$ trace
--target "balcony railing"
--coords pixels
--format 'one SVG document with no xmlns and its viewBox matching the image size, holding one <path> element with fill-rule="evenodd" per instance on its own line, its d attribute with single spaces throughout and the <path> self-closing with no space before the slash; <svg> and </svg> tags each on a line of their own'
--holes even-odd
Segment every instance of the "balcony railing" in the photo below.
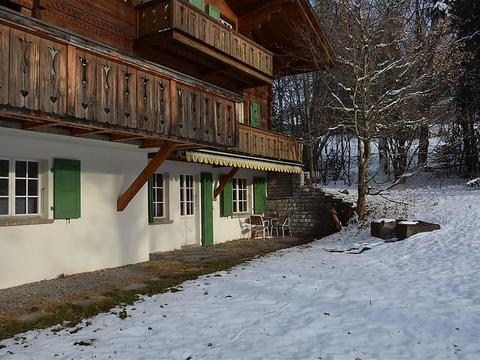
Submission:
<svg viewBox="0 0 480 360">
<path fill-rule="evenodd" d="M 139 14 L 138 18 L 139 34 L 141 38 L 171 30 L 179 30 L 202 43 L 214 48 L 220 52 L 229 56 L 271 77 L 273 74 L 273 54 L 246 37 L 224 25 L 217 20 L 190 4 L 181 0 L 156 0 L 138 7 Z"/>
<path fill-rule="evenodd" d="M 240 153 L 280 160 L 302 163 L 303 157 L 303 145 L 301 141 L 297 139 L 270 131 L 249 126 L 244 124 L 240 124 L 239 131 L 239 146 L 235 149 Z"/>
<path fill-rule="evenodd" d="M 217 147 L 230 147 L 238 145 L 238 128 L 235 107 L 238 98 L 223 90 L 152 64 L 86 41 L 56 28 L 52 28 L 40 22 L 0 9 L 0 44 L 2 49 L 10 49 L 10 51 L 0 51 L 0 116 L 18 118 L 22 116 L 30 122 L 49 120 L 54 125 L 68 128 L 77 127 L 82 130 L 84 126 L 105 133 L 143 136 L 149 139 L 171 139 L 186 143 L 199 144 Z"/>
</svg>

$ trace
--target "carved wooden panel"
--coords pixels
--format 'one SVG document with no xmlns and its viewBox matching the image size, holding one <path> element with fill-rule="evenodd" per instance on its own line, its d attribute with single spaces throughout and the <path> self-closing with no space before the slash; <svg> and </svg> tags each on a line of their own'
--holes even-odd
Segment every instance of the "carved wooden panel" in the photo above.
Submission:
<svg viewBox="0 0 480 360">
<path fill-rule="evenodd" d="M 117 82 L 118 86 L 117 101 L 118 105 L 117 116 L 119 125 L 131 128 L 136 128 L 137 124 L 137 113 L 136 109 L 137 105 L 136 98 L 137 100 L 137 87 L 136 83 L 137 79 L 137 72 L 135 68 L 124 66 L 119 66 L 117 73 Z"/>
<path fill-rule="evenodd" d="M 118 81 L 117 67 L 116 63 L 100 57 L 97 59 L 96 76 L 97 102 L 96 115 L 97 121 L 116 125 L 118 121 L 117 116 L 117 102 L 119 99 L 117 96 L 117 79 Z"/>
<path fill-rule="evenodd" d="M 215 98 L 215 105 L 214 109 L 215 113 L 214 119 L 215 117 L 214 129 L 215 127 L 215 141 L 218 142 L 225 143 L 225 107 L 224 100 L 220 98 Z"/>
<path fill-rule="evenodd" d="M 236 127 L 237 122 L 235 116 L 236 113 L 235 108 L 235 103 L 230 101 L 226 101 L 225 106 L 225 113 L 226 129 L 225 133 L 226 139 L 226 144 L 228 144 L 228 146 L 235 146 L 236 144 L 236 137 L 237 131 L 236 133 L 237 125 Z"/>
<path fill-rule="evenodd" d="M 49 113 L 54 113 L 60 115 L 66 114 L 66 98 L 67 76 L 67 46 L 44 39 L 40 43 L 40 103 L 40 110 Z"/>
<path fill-rule="evenodd" d="M 9 93 L 9 103 L 13 106 L 25 108 L 32 110 L 39 110 L 40 89 L 39 84 L 39 56 L 40 38 L 31 35 L 15 29 L 11 29 L 10 34 L 10 70 Z"/>
<path fill-rule="evenodd" d="M 10 72 L 9 55 L 9 28 L 0 24 L 0 49 L 3 49 L 0 52 L 0 104 L 8 104 L 9 83 L 9 79 L 8 77 Z"/>
<path fill-rule="evenodd" d="M 189 89 L 185 86 L 177 83 L 176 90 L 176 98 L 175 102 L 176 108 L 176 118 L 172 127 L 171 128 L 171 133 L 178 137 L 185 137 L 188 123 L 189 115 L 189 106 L 188 102 L 189 94 Z"/>
<path fill-rule="evenodd" d="M 153 131 L 156 119 L 155 105 L 155 77 L 148 73 L 138 71 L 136 83 L 137 87 L 137 128 L 144 130 Z"/>
<path fill-rule="evenodd" d="M 81 51 L 76 51 L 73 56 L 76 56 L 71 61 L 75 63 L 75 72 L 71 75 L 75 77 L 68 81 L 72 81 L 75 87 L 75 106 L 74 113 L 77 118 L 92 120 L 96 120 L 96 112 L 97 102 L 96 91 L 97 73 L 96 69 L 97 65 L 97 58 L 93 55 L 87 52 Z"/>
<path fill-rule="evenodd" d="M 214 97 L 208 94 L 203 94 L 201 102 L 201 112 L 202 110 L 201 118 L 201 123 L 203 131 L 203 135 L 201 138 L 203 141 L 213 143 L 215 140 L 214 114 Z"/>
<path fill-rule="evenodd" d="M 190 92 L 188 101 L 189 101 L 188 105 L 190 109 L 190 117 L 188 123 L 188 137 L 198 138 L 201 134 L 201 95 L 199 91 L 193 88 L 191 92 Z"/>
<path fill-rule="evenodd" d="M 170 81 L 156 76 L 155 80 L 156 110 L 156 115 L 158 120 L 156 123 L 155 131 L 161 134 L 168 134 L 170 131 L 170 103 L 171 105 L 169 87 Z"/>
</svg>

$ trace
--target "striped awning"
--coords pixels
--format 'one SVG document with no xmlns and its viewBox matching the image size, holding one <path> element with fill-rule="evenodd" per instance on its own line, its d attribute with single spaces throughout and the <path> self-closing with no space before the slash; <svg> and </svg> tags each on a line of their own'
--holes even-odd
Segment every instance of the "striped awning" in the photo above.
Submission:
<svg viewBox="0 0 480 360">
<path fill-rule="evenodd" d="M 227 155 L 196 151 L 186 151 L 186 160 L 190 162 L 220 166 L 231 167 L 235 167 L 245 169 L 285 173 L 302 173 L 303 171 L 301 166 L 273 161 L 255 159 L 255 158 L 231 156 Z"/>
</svg>

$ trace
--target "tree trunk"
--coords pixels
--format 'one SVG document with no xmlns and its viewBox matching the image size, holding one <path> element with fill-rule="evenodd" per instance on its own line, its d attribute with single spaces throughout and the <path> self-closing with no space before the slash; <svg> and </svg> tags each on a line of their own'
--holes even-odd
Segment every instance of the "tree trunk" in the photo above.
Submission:
<svg viewBox="0 0 480 360">
<path fill-rule="evenodd" d="M 424 125 L 420 127 L 419 134 L 419 142 L 418 163 L 418 167 L 424 167 L 426 166 L 428 161 L 429 139 L 429 129 L 428 125 Z"/>
<path fill-rule="evenodd" d="M 407 170 L 407 157 L 408 159 L 406 143 L 407 142 L 404 130 L 400 130 L 397 134 L 394 135 L 394 142 L 393 140 L 394 148 L 393 150 L 394 154 L 394 177 L 396 181 L 405 174 Z"/>
<path fill-rule="evenodd" d="M 390 177 L 388 153 L 388 146 L 387 139 L 383 137 L 379 139 L 379 165 L 380 169 L 382 169 L 383 173 L 389 177 Z"/>
<path fill-rule="evenodd" d="M 461 123 L 463 139 L 464 153 L 464 158 L 465 172 L 468 177 L 472 176 L 476 173 L 478 161 L 478 155 L 476 149 L 475 134 L 475 130 L 474 125 L 469 116 L 464 115 L 464 119 L 462 119 Z"/>
<path fill-rule="evenodd" d="M 368 186 L 368 168 L 371 155 L 371 149 L 369 141 L 364 141 L 358 140 L 358 147 L 358 188 L 357 212 L 360 222 L 364 221 L 366 217 L 367 207 L 367 200 L 366 198 Z"/>
</svg>

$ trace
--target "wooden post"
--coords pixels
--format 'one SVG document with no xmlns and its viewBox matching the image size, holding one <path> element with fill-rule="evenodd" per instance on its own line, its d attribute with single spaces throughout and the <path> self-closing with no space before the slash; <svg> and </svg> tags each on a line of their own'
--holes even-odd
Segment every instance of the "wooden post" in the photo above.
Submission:
<svg viewBox="0 0 480 360">
<path fill-rule="evenodd" d="M 235 167 L 231 169 L 231 171 L 224 177 L 223 177 L 219 185 L 216 189 L 214 193 L 214 199 L 216 199 L 222 192 L 225 188 L 226 186 L 229 182 L 236 174 L 239 170 L 240 169 Z"/>
<path fill-rule="evenodd" d="M 177 144 L 173 143 L 169 143 L 160 149 L 150 161 L 142 172 L 138 176 L 133 182 L 130 186 L 127 191 L 120 196 L 117 201 L 117 211 L 122 212 L 128 205 L 138 192 L 148 180 L 169 156 L 175 151 Z"/>
</svg>

